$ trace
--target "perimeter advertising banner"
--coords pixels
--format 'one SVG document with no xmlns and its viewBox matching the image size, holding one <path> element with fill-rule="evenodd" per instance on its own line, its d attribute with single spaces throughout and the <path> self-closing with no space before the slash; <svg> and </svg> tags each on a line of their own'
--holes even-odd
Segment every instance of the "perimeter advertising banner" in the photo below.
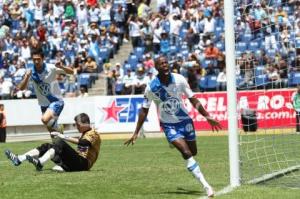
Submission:
<svg viewBox="0 0 300 199">
<path fill-rule="evenodd" d="M 252 109 L 256 111 L 258 124 L 258 128 L 278 128 L 295 127 L 295 112 L 293 109 L 291 101 L 294 90 L 275 90 L 261 91 L 239 91 L 237 99 L 238 113 L 237 117 L 239 118 L 239 125 L 241 125 L 240 116 L 241 110 L 246 109 Z M 209 112 L 212 117 L 218 119 L 222 124 L 225 129 L 227 129 L 228 114 L 227 113 L 227 96 L 226 92 L 208 92 L 206 93 L 201 93 L 196 95 L 203 105 L 205 109 Z M 195 109 L 193 109 L 189 103 L 186 103 L 190 114 L 194 121 L 195 127 L 198 130 L 207 130 L 211 128 L 209 126 L 203 117 L 199 115 Z"/>
<path fill-rule="evenodd" d="M 295 122 L 295 113 L 292 107 L 291 101 L 293 90 L 270 90 L 266 91 L 242 91 L 238 93 L 238 113 L 239 123 L 241 126 L 240 117 L 240 110 L 245 109 L 252 109 L 257 112 L 258 126 L 260 128 L 282 128 L 294 126 Z M 97 102 L 95 116 L 95 124 L 105 132 L 129 132 L 134 130 L 138 117 L 138 113 L 143 100 L 142 96 L 116 96 L 112 97 L 101 97 Z M 199 93 L 195 96 L 200 100 L 204 107 L 210 114 L 214 118 L 218 119 L 226 130 L 227 128 L 228 115 L 227 110 L 227 97 L 226 92 L 209 92 L 205 93 Z M 196 130 L 208 130 L 211 128 L 206 121 L 191 105 L 188 101 L 188 99 L 184 99 L 184 103 L 188 111 L 194 122 Z M 157 112 L 154 104 L 150 107 L 148 118 L 144 126 L 144 131 L 158 131 L 160 130 Z M 174 104 L 174 108 L 178 105 Z"/>
<path fill-rule="evenodd" d="M 64 98 L 65 106 L 59 118 L 59 123 L 64 124 L 70 124 L 74 123 L 74 116 L 79 113 L 84 112 L 90 116 L 91 120 L 100 131 L 110 133 L 133 132 L 138 119 L 138 113 L 142 105 L 143 99 L 143 95 L 131 95 L 129 96 L 97 96 L 82 98 Z M 287 90 L 249 91 L 243 91 L 238 93 L 238 104 L 239 110 L 251 108 L 257 112 L 258 124 L 258 128 L 282 128 L 295 126 L 295 113 L 292 107 L 291 100 L 294 90 Z M 7 122 L 8 126 L 29 126 L 42 125 L 41 120 L 41 111 L 36 99 L 30 99 L 28 100 L 4 100 L 0 101 L 5 105 L 5 110 L 7 114 Z M 228 115 L 227 114 L 227 99 L 226 92 L 209 92 L 205 93 L 199 93 L 195 95 L 201 102 L 210 115 L 220 121 L 225 129 L 227 128 Z M 191 117 L 193 118 L 196 130 L 209 130 L 210 128 L 205 119 L 193 108 L 186 98 L 184 103 Z M 152 103 L 147 120 L 144 125 L 144 130 L 150 132 L 160 131 L 159 121 L 155 105 Z M 175 111 L 179 104 L 173 100 L 169 100 L 166 107 L 171 110 Z M 238 111 L 238 119 L 240 116 L 240 111 Z"/>
</svg>

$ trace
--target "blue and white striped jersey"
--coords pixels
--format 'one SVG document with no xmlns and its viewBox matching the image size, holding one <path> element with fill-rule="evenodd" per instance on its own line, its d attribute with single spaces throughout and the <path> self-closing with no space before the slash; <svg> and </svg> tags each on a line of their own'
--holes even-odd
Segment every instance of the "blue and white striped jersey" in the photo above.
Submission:
<svg viewBox="0 0 300 199">
<path fill-rule="evenodd" d="M 53 102 L 57 101 L 62 100 L 62 95 L 57 81 L 56 78 L 57 71 L 62 70 L 58 68 L 57 68 L 52 64 L 47 64 L 43 63 L 43 69 L 41 73 L 39 73 L 33 68 L 31 77 L 37 98 L 40 106 L 48 106 Z"/>
<path fill-rule="evenodd" d="M 183 104 L 182 96 L 183 94 L 188 98 L 194 97 L 194 94 L 190 88 L 187 81 L 183 76 L 179 74 L 171 73 L 171 81 L 168 86 L 163 85 L 157 77 L 150 82 L 147 86 L 145 92 L 144 97 L 143 108 L 150 108 L 152 100 L 156 104 L 159 114 L 160 118 L 160 122 L 165 123 L 178 123 L 191 118 L 189 117 L 188 113 Z"/>
</svg>

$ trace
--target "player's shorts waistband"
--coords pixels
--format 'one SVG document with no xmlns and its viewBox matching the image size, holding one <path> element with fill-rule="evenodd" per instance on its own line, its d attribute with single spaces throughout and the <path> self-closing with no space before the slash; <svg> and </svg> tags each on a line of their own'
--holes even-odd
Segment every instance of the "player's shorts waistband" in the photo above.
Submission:
<svg viewBox="0 0 300 199">
<path fill-rule="evenodd" d="M 184 124 L 193 122 L 193 120 L 191 119 L 185 119 L 185 120 L 175 123 L 170 123 L 160 122 L 160 125 L 163 126 L 179 126 Z"/>
</svg>

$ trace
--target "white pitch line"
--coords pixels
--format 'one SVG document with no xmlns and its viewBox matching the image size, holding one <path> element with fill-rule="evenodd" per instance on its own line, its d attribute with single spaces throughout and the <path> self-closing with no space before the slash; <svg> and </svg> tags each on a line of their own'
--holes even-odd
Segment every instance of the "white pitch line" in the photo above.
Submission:
<svg viewBox="0 0 300 199">
<path fill-rule="evenodd" d="M 214 196 L 218 196 L 226 194 L 233 191 L 235 188 L 231 186 L 228 186 L 219 191 L 215 192 Z M 199 197 L 198 199 L 210 199 L 206 196 L 201 196 L 203 197 Z"/>
</svg>

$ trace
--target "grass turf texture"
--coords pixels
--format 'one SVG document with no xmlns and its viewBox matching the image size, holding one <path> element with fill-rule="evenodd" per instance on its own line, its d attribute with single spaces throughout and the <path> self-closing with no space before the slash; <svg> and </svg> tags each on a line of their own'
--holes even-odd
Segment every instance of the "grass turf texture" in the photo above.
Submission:
<svg viewBox="0 0 300 199">
<path fill-rule="evenodd" d="M 186 169 L 185 164 L 176 149 L 170 149 L 165 139 L 161 138 L 146 139 L 139 139 L 134 147 L 126 147 L 122 144 L 124 140 L 104 140 L 102 146 L 99 159 L 92 169 L 87 172 L 63 173 L 57 173 L 50 170 L 54 164 L 46 164 L 42 172 L 36 172 L 33 166 L 26 162 L 18 167 L 14 167 L 6 158 L 3 151 L 8 148 L 17 153 L 22 153 L 42 143 L 43 142 L 29 142 L 0 144 L 0 199 L 13 199 L 18 198 L 27 199 L 42 198 L 46 199 L 59 198 L 65 199 L 70 198 L 131 198 L 151 198 L 155 199 L 160 198 L 198 198 L 206 194 L 201 187 Z M 223 136 L 221 137 L 198 137 L 198 154 L 196 158 L 200 163 L 202 169 L 207 179 L 217 191 L 221 189 L 229 184 L 228 154 L 227 137 Z M 253 186 L 243 186 L 226 195 L 220 196 L 220 198 L 250 198 L 298 198 L 300 191 L 299 189 L 280 188 L 259 185 Z"/>
</svg>

